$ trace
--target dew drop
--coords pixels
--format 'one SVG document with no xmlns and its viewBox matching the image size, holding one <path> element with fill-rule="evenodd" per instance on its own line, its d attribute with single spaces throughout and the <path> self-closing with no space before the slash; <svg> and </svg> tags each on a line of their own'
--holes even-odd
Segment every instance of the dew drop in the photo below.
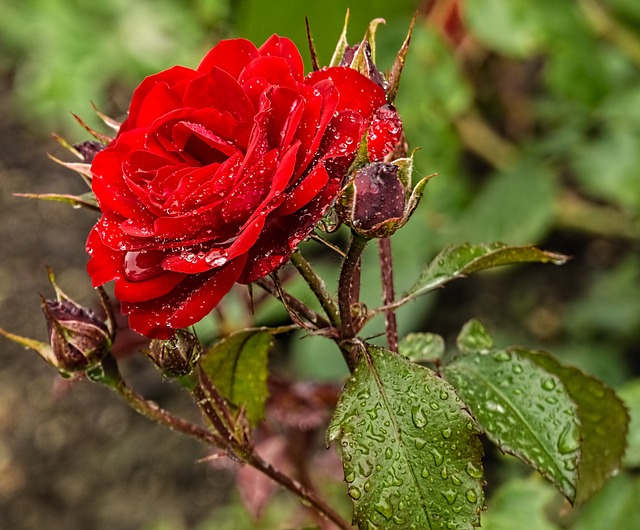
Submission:
<svg viewBox="0 0 640 530">
<path fill-rule="evenodd" d="M 450 428 L 445 428 L 444 430 L 443 428 L 442 434 L 443 438 L 448 439 L 451 437 L 452 433 L 452 429 Z"/>
<path fill-rule="evenodd" d="M 558 440 L 557 445 L 558 451 L 562 454 L 568 454 L 573 452 L 579 449 L 579 442 L 575 433 L 573 424 L 568 424 L 564 429 L 561 434 Z"/>
<path fill-rule="evenodd" d="M 416 405 L 412 407 L 411 412 L 412 410 L 412 419 L 414 424 L 417 428 L 421 429 L 425 427 L 427 423 L 427 419 L 424 413 L 420 407 Z"/>
<path fill-rule="evenodd" d="M 548 391 L 554 390 L 556 387 L 556 383 L 554 379 L 552 378 L 546 378 L 542 381 L 541 385 L 542 389 Z"/>
<path fill-rule="evenodd" d="M 471 503 L 475 503 L 477 500 L 477 495 L 475 491 L 471 489 L 470 489 L 465 492 L 465 496 L 467 500 Z"/>
<path fill-rule="evenodd" d="M 349 488 L 348 492 L 349 496 L 355 500 L 356 500 L 360 499 L 361 495 L 361 494 L 360 490 L 356 487 L 353 486 Z"/>
<path fill-rule="evenodd" d="M 454 503 L 457 497 L 457 492 L 452 489 L 448 489 L 450 490 L 442 491 L 442 495 L 450 505 Z"/>
<path fill-rule="evenodd" d="M 468 462 L 466 466 L 466 473 L 473 478 L 478 479 L 482 478 L 483 474 L 481 469 L 477 467 L 472 463 Z"/>
<path fill-rule="evenodd" d="M 436 449 L 435 448 L 431 450 L 431 452 L 434 458 L 434 462 L 436 466 L 440 466 L 443 463 L 444 459 L 443 455 Z"/>
<path fill-rule="evenodd" d="M 500 362 L 506 362 L 510 360 L 511 358 L 511 354 L 506 351 L 498 351 L 493 357 L 495 361 Z"/>
<path fill-rule="evenodd" d="M 355 472 L 352 470 L 349 471 L 349 472 L 345 474 L 345 480 L 349 483 L 353 482 L 355 479 Z"/>
<path fill-rule="evenodd" d="M 421 473 L 421 475 L 424 479 L 425 478 L 429 477 L 430 473 L 428 469 L 428 468 L 424 467 Z"/>
</svg>

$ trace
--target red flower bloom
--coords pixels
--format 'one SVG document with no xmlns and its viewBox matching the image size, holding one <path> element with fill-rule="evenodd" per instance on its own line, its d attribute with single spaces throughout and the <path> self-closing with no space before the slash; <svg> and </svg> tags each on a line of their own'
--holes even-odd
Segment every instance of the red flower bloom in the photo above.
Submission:
<svg viewBox="0 0 640 530">
<path fill-rule="evenodd" d="M 88 270 L 95 287 L 115 279 L 115 292 L 131 328 L 151 338 L 169 339 L 176 329 L 191 325 L 208 314 L 237 281 L 246 284 L 265 276 L 285 263 L 296 246 L 307 237 L 333 202 L 375 110 L 386 103 L 383 89 L 356 71 L 345 67 L 328 68 L 304 77 L 302 58 L 292 41 L 273 35 L 260 49 L 244 39 L 222 41 L 206 55 L 196 70 L 178 66 L 146 78 L 134 93 L 127 118 L 112 143 L 96 155 L 92 164 L 93 188 L 103 214 L 87 240 Z"/>
</svg>

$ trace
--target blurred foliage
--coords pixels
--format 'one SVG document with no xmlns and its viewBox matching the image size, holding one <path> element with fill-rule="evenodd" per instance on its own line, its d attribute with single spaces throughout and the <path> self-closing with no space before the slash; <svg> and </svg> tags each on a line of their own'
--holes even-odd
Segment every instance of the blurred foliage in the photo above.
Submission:
<svg viewBox="0 0 640 530">
<path fill-rule="evenodd" d="M 361 0 L 332 2 L 192 0 L 183 2 L 139 0 L 27 0 L 0 3 L 0 71 L 10 82 L 14 99 L 27 121 L 45 131 L 70 128 L 69 110 L 89 117 L 89 100 L 115 115 L 125 110 L 132 89 L 144 75 L 179 63 L 195 67 L 203 52 L 222 36 L 244 36 L 259 44 L 273 32 L 292 37 L 308 62 L 304 18 L 306 14 L 322 63 L 328 62 L 341 29 L 346 8 L 350 6 L 349 42 L 359 41 L 370 18 L 385 17 L 388 24 L 378 30 L 378 65 L 388 68 L 405 35 L 414 10 L 420 10 L 397 102 L 411 146 L 420 148 L 416 155 L 417 177 L 439 172 L 427 186 L 424 203 L 406 227 L 394 239 L 397 290 L 401 292 L 413 283 L 423 266 L 444 244 L 501 240 L 509 244 L 535 244 L 575 256 L 570 264 L 542 272 L 528 265 L 498 273 L 505 287 L 497 287 L 495 272 L 423 299 L 399 312 L 401 331 L 434 331 L 450 338 L 470 316 L 481 316 L 504 341 L 543 347 L 619 388 L 630 408 L 632 421 L 626 469 L 581 510 L 569 510 L 543 480 L 508 472 L 502 459 L 495 458 L 488 464 L 496 466 L 482 525 L 490 529 L 529 528 L 550 529 L 635 528 L 639 510 L 640 422 L 640 257 L 640 3 L 636 0 L 536 0 L 436 0 Z M 278 354 L 277 362 L 306 377 L 333 378 L 345 374 L 340 355 L 324 351 L 334 346 L 318 337 L 290 339 L 286 361 Z M 364 300 L 373 307 L 379 297 L 375 247 L 365 254 Z M 337 266 L 338 256 L 328 256 L 316 242 L 309 242 L 301 249 L 323 275 Z M 455 36 L 440 15 L 459 4 L 463 15 Z M 263 323 L 279 321 L 287 317 L 273 304 L 265 304 L 257 314 Z M 202 336 L 215 336 L 217 325 L 212 318 L 198 326 Z M 302 284 L 295 284 L 291 292 L 309 301 Z M 373 335 L 382 330 L 379 320 L 366 329 Z M 276 522 L 266 520 L 255 528 L 279 528 Z M 237 301 L 225 301 L 230 319 Z M 230 506 L 227 519 L 236 522 L 237 510 Z M 339 243 L 345 236 L 340 231 L 334 238 Z M 335 278 L 327 279 L 335 290 Z"/>
</svg>

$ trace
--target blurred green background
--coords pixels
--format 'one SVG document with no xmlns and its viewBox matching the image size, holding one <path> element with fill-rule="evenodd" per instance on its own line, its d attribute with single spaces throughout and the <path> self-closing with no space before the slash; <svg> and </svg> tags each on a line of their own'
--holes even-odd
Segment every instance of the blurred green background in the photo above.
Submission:
<svg viewBox="0 0 640 530">
<path fill-rule="evenodd" d="M 328 63 L 350 6 L 349 42 L 359 41 L 371 19 L 382 16 L 388 23 L 378 29 L 378 65 L 389 68 L 416 9 L 419 13 L 397 103 L 411 147 L 419 147 L 416 158 L 418 176 L 437 173 L 412 221 L 393 238 L 397 290 L 411 286 L 423 264 L 445 244 L 499 240 L 512 244 L 532 243 L 574 256 L 566 266 L 521 266 L 462 280 L 399 313 L 402 333 L 419 330 L 441 333 L 449 342 L 468 318 L 479 317 L 502 345 L 519 343 L 549 351 L 620 389 L 634 416 L 625 468 L 586 508 L 570 510 L 546 483 L 516 462 L 487 449 L 488 508 L 483 529 L 630 529 L 640 521 L 640 358 L 640 3 L 636 0 L 459 0 L 355 0 L 349 1 L 167 0 L 0 0 L 0 326 L 21 334 L 44 339 L 44 325 L 38 313 L 38 292 L 48 293 L 43 266 L 52 265 L 64 289 L 88 305 L 94 297 L 84 274 L 83 243 L 94 217 L 57 204 L 25 202 L 10 195 L 16 192 L 79 192 L 83 185 L 46 159 L 47 152 L 63 156 L 48 134 L 54 130 L 74 142 L 87 139 L 69 113 L 75 112 L 97 127 L 90 102 L 114 118 L 124 115 L 133 88 L 147 75 L 177 63 L 195 67 L 204 53 L 221 38 L 241 36 L 260 44 L 273 32 L 295 40 L 309 68 L 304 19 L 307 15 L 322 65 Z M 285 528 L 296 501 L 280 496 L 260 523 L 245 514 L 233 489 L 232 473 L 193 462 L 205 454 L 200 448 L 135 416 L 105 391 L 84 383 L 67 389 L 44 363 L 4 341 L 0 345 L 0 527 L 18 529 L 147 529 L 151 530 Z M 335 380 L 345 375 L 341 359 L 328 340 L 294 336 L 276 352 L 278 367 L 301 378 Z M 139 388 L 164 405 L 188 411 L 183 398 L 135 359 L 130 370 Z M 363 297 L 371 307 L 380 298 L 375 248 L 370 248 L 364 268 Z M 302 250 L 335 283 L 336 262 L 310 241 Z M 264 322 L 281 321 L 285 316 L 273 306 L 257 315 Z M 216 334 L 212 321 L 200 325 L 201 335 Z M 382 330 L 380 320 L 366 328 L 373 336 Z M 303 285 L 291 288 L 305 298 Z M 235 300 L 226 301 L 231 315 Z"/>
</svg>

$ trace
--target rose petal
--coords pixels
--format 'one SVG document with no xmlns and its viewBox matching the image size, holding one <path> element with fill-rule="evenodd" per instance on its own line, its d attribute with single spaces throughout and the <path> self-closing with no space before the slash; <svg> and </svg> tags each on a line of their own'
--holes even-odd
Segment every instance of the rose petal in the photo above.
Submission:
<svg viewBox="0 0 640 530">
<path fill-rule="evenodd" d="M 330 67 L 309 74 L 305 79 L 305 83 L 313 86 L 324 80 L 329 79 L 338 89 L 340 96 L 340 100 L 336 110 L 350 110 L 358 112 L 362 117 L 368 119 L 371 115 L 373 110 L 385 104 L 386 100 L 384 92 L 382 88 L 355 70 L 348 67 Z"/>
<path fill-rule="evenodd" d="M 128 117 L 120 127 L 120 134 L 132 129 L 151 125 L 158 117 L 181 106 L 184 89 L 188 86 L 188 82 L 202 74 L 182 66 L 175 66 L 169 69 L 145 78 L 138 88 L 134 92 L 129 110 Z"/>
<path fill-rule="evenodd" d="M 189 276 L 170 293 L 159 298 L 139 303 L 124 302 L 121 308 L 124 314 L 129 314 L 129 327 L 145 336 L 161 339 L 169 339 L 174 335 L 175 329 L 188 326 L 202 319 L 214 308 L 233 285 L 244 264 L 245 258 L 241 257 L 221 268 L 201 275 Z"/>
<path fill-rule="evenodd" d="M 259 53 L 264 56 L 274 56 L 283 57 L 289 66 L 290 71 L 295 81 L 302 82 L 304 77 L 304 66 L 302 58 L 294 43 L 290 39 L 280 37 L 276 35 L 272 35 L 259 49 Z"/>
<path fill-rule="evenodd" d="M 234 39 L 232 40 L 222 40 L 211 50 L 205 56 L 197 68 L 199 72 L 207 73 L 216 68 L 225 71 L 237 79 L 246 65 L 259 56 L 258 50 L 253 43 L 245 39 Z"/>
</svg>

